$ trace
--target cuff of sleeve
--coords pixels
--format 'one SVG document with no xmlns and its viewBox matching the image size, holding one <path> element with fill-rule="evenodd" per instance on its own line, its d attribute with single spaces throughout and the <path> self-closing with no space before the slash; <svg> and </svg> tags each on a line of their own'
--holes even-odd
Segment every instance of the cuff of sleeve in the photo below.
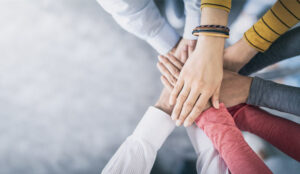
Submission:
<svg viewBox="0 0 300 174">
<path fill-rule="evenodd" d="M 268 41 L 264 39 L 260 36 L 258 36 L 257 32 L 255 32 L 252 26 L 249 30 L 244 33 L 244 37 L 248 44 L 255 49 L 260 52 L 264 52 L 265 51 L 271 46 L 272 42 Z"/>
<path fill-rule="evenodd" d="M 248 104 L 258 106 L 261 104 L 261 97 L 263 96 L 264 92 L 264 87 L 263 83 L 266 82 L 266 81 L 258 77 L 254 77 L 251 84 L 250 89 L 249 96 L 246 102 Z"/>
<path fill-rule="evenodd" d="M 201 16 L 200 15 L 200 11 L 198 12 L 188 12 L 187 10 L 186 17 L 185 25 L 184 29 L 183 38 L 190 40 L 197 40 L 197 37 L 192 34 L 193 29 L 198 26 L 200 25 L 200 20 Z"/>
<path fill-rule="evenodd" d="M 224 10 L 229 13 L 230 11 L 230 9 L 226 7 L 224 7 L 213 5 L 201 5 L 201 9 L 206 7 L 215 8 L 219 9 Z"/>
<path fill-rule="evenodd" d="M 154 146 L 156 150 L 160 149 L 160 148 L 166 139 L 174 129 L 175 125 L 169 115 L 162 111 L 154 107 L 149 107 L 145 114 L 134 131 L 133 136 L 135 136 L 143 139 Z"/>
<path fill-rule="evenodd" d="M 227 11 L 229 14 L 231 7 L 231 0 L 201 0 L 201 9 L 205 7 L 208 7 L 221 9 Z"/>
<path fill-rule="evenodd" d="M 167 54 L 178 42 L 180 38 L 179 34 L 167 23 L 166 23 L 157 35 L 151 38 L 147 39 L 147 42 L 162 55 Z"/>
</svg>

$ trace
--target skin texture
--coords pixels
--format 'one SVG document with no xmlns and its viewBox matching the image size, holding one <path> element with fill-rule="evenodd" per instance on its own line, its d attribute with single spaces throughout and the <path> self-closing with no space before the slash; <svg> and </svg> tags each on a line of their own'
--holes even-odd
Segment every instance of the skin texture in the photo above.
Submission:
<svg viewBox="0 0 300 174">
<path fill-rule="evenodd" d="M 171 105 L 170 106 L 168 101 L 170 96 L 170 91 L 168 89 L 164 88 L 162 91 L 160 96 L 158 100 L 154 106 L 159 109 L 170 115 L 171 115 L 173 107 Z"/>
<path fill-rule="evenodd" d="M 246 42 L 244 38 L 243 38 L 238 41 L 238 42 L 231 46 L 225 49 L 224 54 L 224 68 L 232 71 L 237 72 L 253 58 L 258 52 L 257 50 L 252 47 Z"/>
<path fill-rule="evenodd" d="M 170 97 L 170 104 L 175 105 L 172 114 L 172 119 L 175 120 L 179 119 L 182 120 L 187 120 L 186 123 L 188 125 L 192 124 L 197 117 L 205 108 L 210 98 L 212 98 L 212 102 L 215 108 L 219 108 L 219 93 L 221 85 L 223 73 L 223 55 L 225 39 L 221 37 L 203 36 L 199 36 L 195 50 L 187 60 L 178 78 Z M 212 8 L 202 8 L 201 23 L 203 25 L 208 24 L 227 25 L 228 13 L 223 10 Z M 178 126 L 182 122 L 177 122 Z"/>
<path fill-rule="evenodd" d="M 182 39 L 178 40 L 180 41 L 176 44 L 176 46 L 168 53 L 171 54 L 178 58 L 181 62 L 185 62 L 187 59 L 191 54 L 194 50 L 196 46 L 197 40 L 190 40 L 182 38 Z"/>
<path fill-rule="evenodd" d="M 236 73 L 224 70 L 224 74 L 221 87 L 220 96 L 220 101 L 224 103 L 228 107 L 234 106 L 241 103 L 245 103 L 248 97 L 252 80 L 252 77 L 241 76 Z M 174 87 L 184 63 L 181 62 L 172 55 L 168 55 L 168 57 L 163 56 L 159 56 L 159 63 L 156 65 L 162 74 L 161 80 L 165 87 L 171 91 Z M 184 119 L 180 118 L 177 120 L 178 124 L 176 125 L 181 125 L 184 121 L 184 125 L 187 126 L 191 125 L 191 123 L 186 123 Z M 210 103 L 206 103 L 203 110 L 205 110 L 211 107 Z"/>
</svg>

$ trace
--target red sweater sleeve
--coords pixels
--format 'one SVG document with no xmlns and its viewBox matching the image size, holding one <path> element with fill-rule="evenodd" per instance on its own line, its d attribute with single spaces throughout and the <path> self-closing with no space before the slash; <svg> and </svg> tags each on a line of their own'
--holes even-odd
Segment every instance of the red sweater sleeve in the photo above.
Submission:
<svg viewBox="0 0 300 174">
<path fill-rule="evenodd" d="M 245 105 L 238 105 L 228 109 L 232 113 L 234 120 L 236 124 L 241 130 L 250 132 L 256 134 L 296 160 L 300 162 L 300 125 L 296 123 L 280 117 L 271 114 L 257 107 L 252 106 L 243 104 Z"/>
<path fill-rule="evenodd" d="M 206 134 L 210 139 L 224 160 L 232 174 L 241 174 L 239 173 L 248 174 L 254 174 L 252 173 L 261 174 L 265 174 L 272 173 L 268 167 L 264 163 L 253 151 L 249 146 L 244 139 L 240 130 L 236 126 L 232 117 L 228 111 L 223 103 L 222 103 L 219 110 L 211 108 L 201 114 L 196 121 L 197 126 L 204 130 Z"/>
</svg>

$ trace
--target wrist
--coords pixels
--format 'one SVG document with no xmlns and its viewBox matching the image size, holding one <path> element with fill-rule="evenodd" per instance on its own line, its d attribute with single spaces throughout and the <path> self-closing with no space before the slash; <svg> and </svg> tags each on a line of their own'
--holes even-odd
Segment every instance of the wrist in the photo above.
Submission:
<svg viewBox="0 0 300 174">
<path fill-rule="evenodd" d="M 211 55 L 202 56 L 200 56 L 209 60 L 218 59 L 223 60 L 224 49 L 225 39 L 221 37 L 209 36 L 204 36 L 202 35 L 198 37 L 197 46 L 196 44 L 195 54 L 200 55 L 204 55 L 202 54 L 210 52 Z"/>
<path fill-rule="evenodd" d="M 257 50 L 250 46 L 247 42 L 243 36 L 243 38 L 239 40 L 237 44 L 240 44 L 240 48 L 242 54 L 242 51 L 245 56 L 243 56 L 241 57 L 245 59 L 241 61 L 246 62 L 245 64 L 249 62 L 258 52 Z"/>
<path fill-rule="evenodd" d="M 154 106 L 156 108 L 168 114 L 169 115 L 171 115 L 172 111 L 172 107 L 168 104 L 168 101 L 167 101 L 163 103 L 162 103 L 158 101 Z"/>
<path fill-rule="evenodd" d="M 250 90 L 253 78 L 251 77 L 243 76 L 243 80 L 241 84 L 243 84 L 243 92 L 241 96 L 241 102 L 239 103 L 246 103 L 247 100 L 249 96 L 250 92 Z"/>
<path fill-rule="evenodd" d="M 207 8 L 202 8 L 201 17 L 201 25 L 221 25 L 226 26 L 228 22 L 228 12 L 225 12 L 227 11 L 221 9 L 213 8 L 205 7 Z"/>
</svg>

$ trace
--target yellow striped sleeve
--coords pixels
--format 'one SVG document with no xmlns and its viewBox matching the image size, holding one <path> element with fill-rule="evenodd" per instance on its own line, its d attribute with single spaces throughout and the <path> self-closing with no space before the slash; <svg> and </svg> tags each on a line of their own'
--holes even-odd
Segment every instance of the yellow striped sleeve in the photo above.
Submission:
<svg viewBox="0 0 300 174">
<path fill-rule="evenodd" d="M 300 0 L 278 0 L 268 12 L 256 23 L 247 31 L 244 35 L 245 40 L 249 43 L 249 45 L 257 49 L 258 51 L 263 52 L 267 50 L 275 40 L 287 31 L 292 27 L 299 22 L 300 18 Z"/>
<path fill-rule="evenodd" d="M 205 7 L 217 8 L 220 9 L 224 10 L 228 12 L 230 12 L 231 6 L 231 0 L 201 0 L 201 9 Z"/>
</svg>

